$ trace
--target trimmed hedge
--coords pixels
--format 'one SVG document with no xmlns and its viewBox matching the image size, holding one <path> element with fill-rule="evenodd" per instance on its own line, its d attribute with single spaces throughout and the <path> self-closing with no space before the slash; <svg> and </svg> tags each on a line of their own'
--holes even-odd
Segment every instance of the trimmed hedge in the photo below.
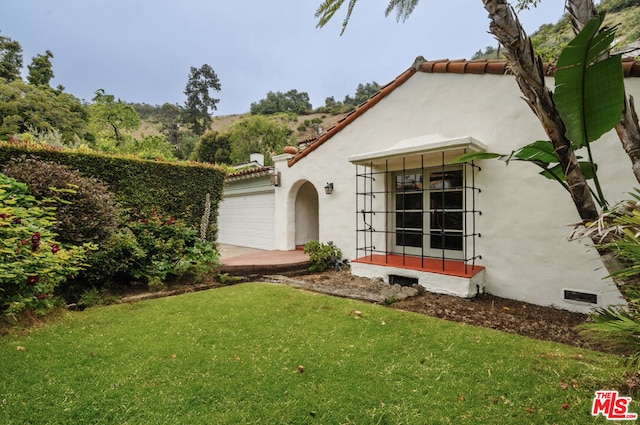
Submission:
<svg viewBox="0 0 640 425">
<path fill-rule="evenodd" d="M 33 157 L 47 161 L 53 161 L 81 171 L 84 175 L 94 177 L 104 182 L 115 195 L 121 205 L 144 214 L 157 210 L 183 220 L 195 228 L 199 228 L 205 208 L 206 194 L 210 194 L 211 203 L 210 222 L 207 239 L 215 240 L 217 233 L 217 225 L 218 205 L 223 193 L 224 171 L 214 165 L 189 163 L 172 163 L 146 160 L 122 156 L 112 156 L 92 152 L 66 151 L 31 145 L 6 143 L 0 142 L 0 168 L 11 160 L 22 156 Z"/>
</svg>

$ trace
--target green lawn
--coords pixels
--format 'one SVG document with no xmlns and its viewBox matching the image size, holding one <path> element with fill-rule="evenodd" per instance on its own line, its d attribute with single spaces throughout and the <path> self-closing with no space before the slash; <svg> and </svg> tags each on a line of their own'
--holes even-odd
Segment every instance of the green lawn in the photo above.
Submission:
<svg viewBox="0 0 640 425">
<path fill-rule="evenodd" d="M 589 415 L 595 389 L 605 389 L 622 377 L 624 363 L 618 357 L 432 318 L 375 305 L 315 294 L 273 284 L 243 284 L 214 290 L 130 304 L 96 308 L 69 314 L 60 321 L 24 335 L 0 337 L 0 423 L 123 424 L 421 424 L 425 423 L 444 424 L 564 424 L 607 423 L 606 419 Z M 635 399 L 630 411 L 640 411 Z M 296 372 L 299 365 L 304 366 L 304 373 Z"/>
</svg>

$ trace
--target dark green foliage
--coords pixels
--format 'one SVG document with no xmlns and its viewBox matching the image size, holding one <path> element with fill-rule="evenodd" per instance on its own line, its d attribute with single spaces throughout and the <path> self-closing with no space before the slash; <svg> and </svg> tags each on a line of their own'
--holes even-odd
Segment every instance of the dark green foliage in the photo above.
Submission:
<svg viewBox="0 0 640 425">
<path fill-rule="evenodd" d="M 310 265 L 309 270 L 315 272 L 319 272 L 329 270 L 334 268 L 341 262 L 342 256 L 342 252 L 332 242 L 328 242 L 327 244 L 316 241 L 310 241 L 305 245 L 304 250 L 305 253 L 309 254 Z"/>
<path fill-rule="evenodd" d="M 119 222 L 115 198 L 103 183 L 92 177 L 85 177 L 78 171 L 54 162 L 47 162 L 24 157 L 18 160 L 12 160 L 3 169 L 3 173 L 27 184 L 30 193 L 38 199 L 51 198 L 57 198 L 62 200 L 56 212 L 56 224 L 55 229 L 61 242 L 75 244 L 90 242 L 99 243 L 106 239 L 118 228 Z"/>
<path fill-rule="evenodd" d="M 0 78 L 4 78 L 8 82 L 20 79 L 20 72 L 23 63 L 22 48 L 19 42 L 13 40 L 7 37 L 0 36 Z"/>
<path fill-rule="evenodd" d="M 99 250 L 89 253 L 87 261 L 89 267 L 81 273 L 77 280 L 69 284 L 66 290 L 65 298 L 72 299 L 89 287 L 109 287 L 118 282 L 128 282 L 132 280 L 131 272 L 139 264 L 144 264 L 146 253 L 141 247 L 136 237 L 129 228 L 125 226 L 116 232 L 111 237 L 101 244 Z"/>
<path fill-rule="evenodd" d="M 380 90 L 381 86 L 377 82 L 373 81 L 374 82 L 363 84 L 359 84 L 356 90 L 354 97 L 346 95 L 343 101 L 337 101 L 332 97 L 327 97 L 325 100 L 325 106 L 317 109 L 316 112 L 323 112 L 335 114 L 347 113 L 355 108 L 367 100 L 373 95 Z"/>
<path fill-rule="evenodd" d="M 58 162 L 89 176 L 94 176 L 106 184 L 121 206 L 145 213 L 155 209 L 177 218 L 184 219 L 191 227 L 198 228 L 203 214 L 206 194 L 210 194 L 212 203 L 211 222 L 208 239 L 215 240 L 215 222 L 217 218 L 217 206 L 221 198 L 224 181 L 224 173 L 215 167 L 202 164 L 156 162 L 125 157 L 116 157 L 93 153 L 67 152 L 24 145 L 0 143 L 0 167 L 8 163 L 11 159 L 27 155 L 33 155 L 45 161 Z"/>
<path fill-rule="evenodd" d="M 88 262 L 90 266 L 69 287 L 66 296 L 72 299 L 79 296 L 87 287 L 103 288 L 140 282 L 151 286 L 162 285 L 169 279 L 187 274 L 196 281 L 211 272 L 219 265 L 218 254 L 214 246 L 202 241 L 197 237 L 198 231 L 179 220 L 169 217 L 163 217 L 154 212 L 147 216 L 130 216 L 123 228 L 103 244 L 98 251 L 89 256 Z"/>
<path fill-rule="evenodd" d="M 195 156 L 194 151 L 197 144 L 199 140 L 198 136 L 192 132 L 188 130 L 184 131 L 180 130 L 176 135 L 177 139 L 177 144 L 175 148 L 175 153 L 176 157 L 182 160 L 193 160 Z"/>
<path fill-rule="evenodd" d="M 52 297 L 55 289 L 80 271 L 84 266 L 83 262 L 87 250 L 94 248 L 88 244 L 81 247 L 75 246 L 65 246 L 57 240 L 53 228 L 56 221 L 55 209 L 49 201 L 38 202 L 27 190 L 27 185 L 0 173 L 0 313 L 7 315 L 15 315 L 26 310 L 44 314 L 54 305 Z"/>
<path fill-rule="evenodd" d="M 486 46 L 485 50 L 484 51 L 480 49 L 473 55 L 471 59 L 473 60 L 482 58 L 491 59 L 498 59 L 497 55 L 499 50 L 492 46 Z"/>
<path fill-rule="evenodd" d="M 35 130 L 46 131 L 55 129 L 60 132 L 65 142 L 73 141 L 75 136 L 86 137 L 86 128 L 88 120 L 88 110 L 77 98 L 69 94 L 51 89 L 47 86 L 38 86 L 25 83 L 19 79 L 8 83 L 0 78 L 0 132 L 0 140 L 5 139 L 12 134 L 18 134 Z"/>
<path fill-rule="evenodd" d="M 217 109 L 216 105 L 220 101 L 211 96 L 210 90 L 221 91 L 221 85 L 217 75 L 210 65 L 204 64 L 199 68 L 191 67 L 189 78 L 184 93 L 187 97 L 184 107 L 182 111 L 181 121 L 187 124 L 196 135 L 201 136 L 206 132 L 212 121 L 210 113 Z"/>
<path fill-rule="evenodd" d="M 39 54 L 32 59 L 32 63 L 28 67 L 29 72 L 27 79 L 30 84 L 37 85 L 49 86 L 50 81 L 54 76 L 51 60 L 54 56 L 48 49 L 44 54 Z"/>
<path fill-rule="evenodd" d="M 209 131 L 203 135 L 195 146 L 194 153 L 195 159 L 200 162 L 216 163 L 223 164 L 231 164 L 231 141 L 228 133 L 224 134 L 214 131 Z"/>
<path fill-rule="evenodd" d="M 312 108 L 307 92 L 298 92 L 295 88 L 285 93 L 279 92 L 268 92 L 266 98 L 254 103 L 250 104 L 250 112 L 255 115 L 257 114 L 268 115 L 283 112 L 290 112 L 296 114 L 301 114 L 308 113 Z"/>
</svg>

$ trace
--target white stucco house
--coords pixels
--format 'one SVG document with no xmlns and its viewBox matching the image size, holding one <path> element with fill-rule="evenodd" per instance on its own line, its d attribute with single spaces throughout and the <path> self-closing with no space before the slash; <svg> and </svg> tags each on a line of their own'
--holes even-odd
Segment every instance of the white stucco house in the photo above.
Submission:
<svg viewBox="0 0 640 425">
<path fill-rule="evenodd" d="M 451 163 L 452 159 L 468 151 L 509 152 L 533 141 L 548 139 L 540 124 L 521 97 L 521 93 L 505 62 L 499 61 L 418 61 L 332 128 L 298 152 L 274 156 L 275 168 L 264 175 L 265 186 L 254 191 L 271 197 L 273 204 L 265 207 L 264 221 L 273 220 L 273 227 L 264 226 L 264 230 L 274 235 L 272 248 L 291 251 L 311 240 L 332 241 L 351 262 L 352 274 L 382 278 L 402 284 L 418 283 L 431 291 L 469 297 L 484 291 L 498 296 L 585 313 L 596 307 L 622 303 L 622 297 L 602 266 L 596 252 L 586 243 L 567 241 L 571 224 L 580 221 L 568 193 L 559 185 L 538 175 L 535 165 L 485 160 L 460 165 Z M 608 201 L 621 201 L 637 183 L 617 135 L 613 131 L 592 145 Z M 640 65 L 634 62 L 624 62 L 627 92 L 640 99 Z M 244 212 L 254 211 L 258 201 L 248 206 L 239 200 L 250 196 L 234 192 L 232 182 L 226 187 L 224 204 L 238 201 Z M 231 231 L 247 234 L 246 227 Z M 269 172 L 279 178 L 267 181 Z"/>
</svg>

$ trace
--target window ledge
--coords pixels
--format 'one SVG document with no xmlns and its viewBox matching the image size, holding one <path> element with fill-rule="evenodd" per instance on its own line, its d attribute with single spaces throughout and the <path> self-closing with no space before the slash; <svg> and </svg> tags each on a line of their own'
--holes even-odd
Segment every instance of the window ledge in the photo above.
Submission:
<svg viewBox="0 0 640 425">
<path fill-rule="evenodd" d="M 353 260 L 351 264 L 351 273 L 357 276 L 373 278 L 383 278 L 385 282 L 389 283 L 389 276 L 394 275 L 417 279 L 419 285 L 423 286 L 429 292 L 439 293 L 467 298 L 473 297 L 484 290 L 484 267 L 467 265 L 462 261 L 427 258 L 391 254 L 387 255 L 371 255 Z"/>
</svg>

